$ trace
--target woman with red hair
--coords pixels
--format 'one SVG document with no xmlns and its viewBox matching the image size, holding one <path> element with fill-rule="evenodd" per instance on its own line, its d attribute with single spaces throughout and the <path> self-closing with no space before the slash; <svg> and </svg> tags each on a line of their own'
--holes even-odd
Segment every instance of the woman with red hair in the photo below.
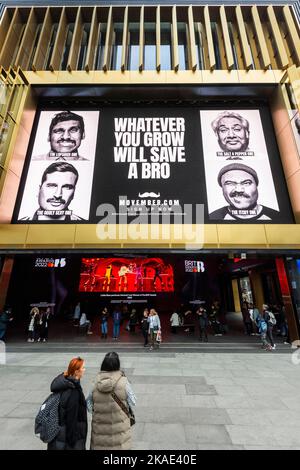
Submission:
<svg viewBox="0 0 300 470">
<path fill-rule="evenodd" d="M 48 444 L 48 450 L 85 450 L 87 431 L 87 418 L 86 401 L 80 384 L 80 380 L 85 372 L 84 361 L 81 357 L 75 357 L 70 362 L 67 371 L 57 376 L 53 381 L 51 385 L 51 392 L 56 393 L 60 393 L 59 416 L 60 421 L 60 431 L 53 441 Z"/>
</svg>

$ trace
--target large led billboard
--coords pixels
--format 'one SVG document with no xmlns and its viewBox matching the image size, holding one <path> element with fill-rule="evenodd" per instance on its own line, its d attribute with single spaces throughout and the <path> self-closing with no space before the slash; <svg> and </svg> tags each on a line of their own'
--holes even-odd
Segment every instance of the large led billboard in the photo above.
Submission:
<svg viewBox="0 0 300 470">
<path fill-rule="evenodd" d="M 160 258 L 121 258 L 83 258 L 81 267 L 79 289 L 80 292 L 102 292 L 115 293 L 119 292 L 142 293 L 174 292 L 174 279 L 173 266 Z"/>
<path fill-rule="evenodd" d="M 174 223 L 169 214 L 188 214 L 190 209 L 194 221 L 195 207 L 204 207 L 204 223 L 290 223 L 294 222 L 269 110 L 264 106 L 249 109 L 229 106 L 200 109 L 196 107 L 154 108 L 104 107 L 98 110 L 77 109 L 67 110 L 56 110 L 42 109 L 37 112 L 13 217 L 13 223 L 98 223 L 108 217 L 109 223 Z"/>
</svg>

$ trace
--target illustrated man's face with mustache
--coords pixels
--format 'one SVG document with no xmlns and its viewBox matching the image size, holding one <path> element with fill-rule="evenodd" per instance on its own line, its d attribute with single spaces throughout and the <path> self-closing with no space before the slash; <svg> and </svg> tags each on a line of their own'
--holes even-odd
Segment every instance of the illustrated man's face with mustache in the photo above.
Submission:
<svg viewBox="0 0 300 470">
<path fill-rule="evenodd" d="M 246 128 L 242 126 L 241 122 L 238 118 L 232 117 L 225 117 L 220 120 L 218 129 L 217 130 L 218 141 L 221 148 L 225 151 L 244 151 L 247 149 L 249 142 L 249 133 Z"/>
<path fill-rule="evenodd" d="M 53 128 L 50 135 L 48 140 L 50 141 L 51 149 L 53 152 L 62 153 L 76 152 L 81 143 L 81 140 L 85 138 L 84 134 L 85 133 L 81 134 L 81 129 L 79 121 L 75 120 L 69 120 L 65 121 L 62 121 L 56 124 Z"/>
<path fill-rule="evenodd" d="M 231 207 L 237 209 L 250 209 L 254 208 L 257 204 L 258 194 L 257 185 L 255 180 L 253 176 L 245 171 L 241 170 L 230 170 L 223 174 L 221 178 L 221 183 L 224 197 Z"/>
<path fill-rule="evenodd" d="M 39 195 L 38 197 L 39 205 L 42 210 L 66 210 L 71 202 L 74 196 L 75 189 L 76 183 L 76 175 L 72 172 L 68 171 L 64 172 L 57 172 L 50 173 L 46 175 L 46 179 L 40 187 Z"/>
</svg>

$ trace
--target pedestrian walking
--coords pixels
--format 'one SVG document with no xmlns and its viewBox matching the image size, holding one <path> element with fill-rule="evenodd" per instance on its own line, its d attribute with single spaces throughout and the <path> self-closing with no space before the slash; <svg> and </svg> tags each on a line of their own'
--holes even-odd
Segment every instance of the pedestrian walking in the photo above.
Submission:
<svg viewBox="0 0 300 470">
<path fill-rule="evenodd" d="M 74 324 L 74 326 L 79 326 L 79 321 L 81 314 L 81 307 L 80 302 L 78 302 L 75 307 L 74 312 L 73 318 Z"/>
<path fill-rule="evenodd" d="M 49 321 L 51 314 L 50 308 L 48 307 L 47 309 L 41 312 L 39 320 L 39 337 L 38 341 L 45 342 L 48 340 Z"/>
<path fill-rule="evenodd" d="M 105 339 L 107 339 L 108 329 L 108 317 L 109 315 L 107 307 L 103 307 L 105 308 L 102 310 L 100 319 L 101 323 L 101 337 Z"/>
<path fill-rule="evenodd" d="M 96 378 L 94 387 L 87 399 L 87 406 L 90 413 L 92 411 L 91 450 L 127 450 L 131 449 L 132 443 L 132 438 L 130 414 L 132 415 L 131 407 L 135 406 L 136 402 L 136 398 L 129 382 L 125 374 L 120 368 L 120 359 L 116 352 L 107 353 L 102 363 L 100 371 Z"/>
<path fill-rule="evenodd" d="M 120 310 L 117 308 L 116 308 L 113 313 L 113 338 L 114 340 L 118 340 L 120 333 L 121 314 Z"/>
<path fill-rule="evenodd" d="M 252 321 L 251 319 L 249 307 L 247 302 L 244 301 L 242 304 L 242 308 L 241 308 L 243 319 L 244 324 L 245 332 L 249 337 L 253 331 L 252 328 Z"/>
<path fill-rule="evenodd" d="M 267 324 L 267 337 L 269 340 L 271 344 L 273 350 L 277 349 L 276 348 L 276 344 L 274 343 L 273 334 L 273 328 L 276 324 L 276 320 L 274 315 L 267 304 L 264 304 L 263 307 L 263 313 L 265 320 Z"/>
<path fill-rule="evenodd" d="M 12 316 L 11 315 L 11 309 L 9 308 L 5 308 L 0 314 L 0 340 L 4 341 L 5 336 L 8 324 L 13 320 Z"/>
<path fill-rule="evenodd" d="M 261 337 L 262 344 L 262 348 L 266 350 L 270 350 L 273 348 L 272 347 L 269 343 L 266 338 L 267 334 L 267 327 L 268 329 L 267 323 L 263 314 L 259 313 L 259 314 L 256 319 L 256 323 Z"/>
<path fill-rule="evenodd" d="M 145 348 L 148 344 L 149 328 L 149 312 L 148 308 L 145 308 L 143 313 L 143 317 L 141 321 L 141 329 L 144 339 L 144 346 Z"/>
<path fill-rule="evenodd" d="M 197 311 L 196 314 L 198 315 L 199 327 L 199 339 L 201 342 L 203 337 L 204 337 L 204 341 L 207 342 L 208 342 L 207 328 L 208 328 L 208 319 L 207 312 L 205 308 L 201 306 Z"/>
<path fill-rule="evenodd" d="M 155 309 L 151 309 L 150 311 L 149 322 L 149 330 L 151 345 L 149 349 L 151 351 L 156 348 L 159 348 L 159 345 L 156 339 L 158 331 L 161 331 L 161 325 L 159 316 Z"/>
<path fill-rule="evenodd" d="M 87 411 L 85 398 L 81 386 L 80 381 L 84 374 L 85 370 L 84 360 L 77 356 L 70 361 L 67 371 L 57 376 L 53 381 L 51 385 L 51 392 L 60 394 L 59 411 L 59 417 L 60 429 L 58 434 L 53 441 L 48 444 L 48 450 L 85 450 L 87 433 Z"/>
<path fill-rule="evenodd" d="M 38 307 L 33 307 L 30 312 L 30 319 L 28 327 L 28 337 L 27 341 L 30 342 L 34 342 L 36 338 L 36 334 L 38 330 L 39 315 L 39 311 Z"/>
<path fill-rule="evenodd" d="M 86 329 L 86 333 L 89 335 L 93 334 L 93 332 L 91 330 L 91 321 L 87 319 L 86 313 L 83 312 L 81 315 L 79 323 L 79 327 L 81 328 L 85 328 Z"/>
<path fill-rule="evenodd" d="M 170 317 L 171 329 L 172 333 L 177 334 L 177 329 L 180 324 L 180 320 L 179 316 L 177 312 L 173 312 L 171 318 Z"/>
</svg>

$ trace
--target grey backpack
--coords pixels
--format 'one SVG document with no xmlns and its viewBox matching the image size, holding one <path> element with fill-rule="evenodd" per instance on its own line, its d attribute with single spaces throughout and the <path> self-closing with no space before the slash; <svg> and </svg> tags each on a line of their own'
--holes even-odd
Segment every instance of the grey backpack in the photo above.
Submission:
<svg viewBox="0 0 300 470">
<path fill-rule="evenodd" d="M 51 393 L 43 403 L 41 406 L 35 419 L 35 433 L 44 443 L 48 443 L 55 439 L 60 430 L 59 419 L 59 415 L 60 393 Z"/>
</svg>

